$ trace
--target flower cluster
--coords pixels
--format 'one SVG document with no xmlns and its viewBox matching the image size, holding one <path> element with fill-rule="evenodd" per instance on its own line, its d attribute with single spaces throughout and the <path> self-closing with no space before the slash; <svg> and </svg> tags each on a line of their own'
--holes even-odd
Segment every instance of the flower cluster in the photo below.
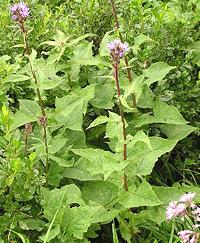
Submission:
<svg viewBox="0 0 200 243">
<path fill-rule="evenodd" d="M 192 243 L 196 243 L 198 241 L 199 235 L 199 234 L 189 230 L 183 230 L 185 231 L 180 231 L 178 234 L 183 243 L 189 243 L 187 242 Z"/>
<path fill-rule="evenodd" d="M 21 3 L 14 4 L 10 9 L 11 12 L 13 16 L 12 15 L 13 20 L 20 22 L 22 22 L 28 17 L 30 13 L 29 8 L 24 2 L 19 2 Z"/>
<path fill-rule="evenodd" d="M 185 194 L 179 198 L 179 201 L 176 201 L 170 202 L 167 208 L 166 212 L 166 216 L 167 220 L 176 219 L 174 218 L 181 217 L 183 220 L 185 215 L 186 216 L 191 217 L 194 224 L 192 229 L 198 229 L 200 226 L 199 221 L 200 223 L 200 207 L 194 204 L 193 199 L 195 197 L 195 193 L 189 193 Z M 196 232 L 192 230 L 184 230 L 179 232 L 178 233 L 178 234 L 183 243 L 197 243 L 200 235 L 200 233 Z"/>
<path fill-rule="evenodd" d="M 170 202 L 169 206 L 167 207 L 166 216 L 167 220 L 171 220 L 173 218 L 177 218 L 175 217 L 179 216 L 181 217 L 186 215 L 187 213 L 187 206 L 194 207 L 194 205 L 192 201 L 195 195 L 195 193 L 187 193 L 180 197 L 179 201 L 176 201 Z"/>
<path fill-rule="evenodd" d="M 116 40 L 111 41 L 107 46 L 110 51 L 111 56 L 113 60 L 113 61 L 118 62 L 119 62 L 120 59 L 124 57 L 125 54 L 128 50 L 128 44 L 124 43 L 123 44 L 120 40 L 116 39 Z"/>
</svg>

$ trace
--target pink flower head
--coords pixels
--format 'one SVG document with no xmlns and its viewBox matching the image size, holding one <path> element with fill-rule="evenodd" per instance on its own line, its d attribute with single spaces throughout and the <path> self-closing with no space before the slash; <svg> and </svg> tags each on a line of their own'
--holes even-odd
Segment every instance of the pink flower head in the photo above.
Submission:
<svg viewBox="0 0 200 243">
<path fill-rule="evenodd" d="M 186 213 L 186 209 L 185 204 L 181 203 L 176 202 L 178 201 L 172 201 L 174 202 L 170 202 L 167 208 L 166 213 L 166 219 L 169 220 L 170 220 L 179 216 L 181 217 L 185 215 Z"/>
<path fill-rule="evenodd" d="M 191 241 L 192 239 L 190 241 L 191 236 L 195 233 L 194 232 L 189 230 L 186 230 L 178 232 L 178 234 L 183 243 L 192 243 L 195 241 Z"/>
<path fill-rule="evenodd" d="M 13 20 L 21 22 L 26 19 L 29 15 L 30 14 L 29 7 L 23 2 L 19 2 L 21 3 L 15 4 L 10 8 L 10 10 L 11 12 L 13 16 L 12 15 Z"/>
<path fill-rule="evenodd" d="M 187 193 L 181 196 L 179 200 L 180 202 L 185 203 L 191 206 L 193 206 L 193 202 L 192 204 L 193 198 L 194 198 L 196 194 L 194 193 L 190 193 L 192 192 L 188 193 Z"/>
<path fill-rule="evenodd" d="M 124 43 L 123 43 L 118 39 L 111 41 L 107 46 L 110 51 L 110 53 L 114 61 L 119 61 L 119 59 L 123 57 L 128 50 L 128 44 Z"/>
</svg>

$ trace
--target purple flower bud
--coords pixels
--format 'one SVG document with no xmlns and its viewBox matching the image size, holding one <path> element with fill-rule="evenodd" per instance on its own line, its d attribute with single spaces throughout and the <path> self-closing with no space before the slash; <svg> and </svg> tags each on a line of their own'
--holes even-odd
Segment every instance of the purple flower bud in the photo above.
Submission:
<svg viewBox="0 0 200 243">
<path fill-rule="evenodd" d="M 128 50 L 128 44 L 124 43 L 123 44 L 120 40 L 116 39 L 116 40 L 111 41 L 107 46 L 110 51 L 110 53 L 112 57 L 113 61 L 115 61 L 119 62 L 119 59 L 123 58 L 123 57 Z"/>
<path fill-rule="evenodd" d="M 29 7 L 23 2 L 19 2 L 21 3 L 15 4 L 10 8 L 10 10 L 13 16 L 12 17 L 13 20 L 21 22 L 25 20 L 29 15 L 30 14 Z"/>
</svg>

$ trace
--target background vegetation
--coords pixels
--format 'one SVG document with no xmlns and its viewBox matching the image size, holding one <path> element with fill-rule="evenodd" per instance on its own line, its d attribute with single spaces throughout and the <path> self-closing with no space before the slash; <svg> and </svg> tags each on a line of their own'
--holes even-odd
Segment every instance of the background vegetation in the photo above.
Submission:
<svg viewBox="0 0 200 243">
<path fill-rule="evenodd" d="M 196 192 L 196 202 L 200 203 L 199 174 L 199 146 L 200 86 L 199 78 L 200 64 L 200 2 L 196 0 L 183 1 L 179 0 L 116 0 L 120 29 L 116 30 L 110 1 L 104 0 L 72 0 L 68 1 L 56 0 L 51 1 L 27 0 L 31 13 L 25 24 L 28 31 L 28 42 L 32 54 L 28 57 L 24 50 L 23 36 L 17 23 L 12 20 L 10 10 L 13 1 L 6 0 L 1 3 L 0 16 L 0 88 L 1 115 L 0 120 L 0 154 L 1 158 L 0 169 L 0 228 L 1 242 L 163 242 L 180 242 L 176 232 L 181 229 L 165 219 L 165 208 L 169 202 L 175 200 L 185 192 Z M 122 131 L 115 85 L 112 75 L 112 65 L 106 45 L 110 41 L 119 37 L 119 31 L 131 49 L 127 54 L 133 78 L 132 86 L 128 81 L 124 59 L 120 64 L 120 78 L 122 94 L 122 100 L 128 132 L 128 165 L 122 159 Z M 37 87 L 34 82 L 29 65 L 30 59 L 36 72 L 44 105 L 48 118 L 48 150 L 49 161 L 48 176 L 46 176 L 46 155 L 42 126 L 37 119 L 42 116 L 36 93 Z M 124 171 L 128 174 L 129 192 L 124 192 L 122 180 Z M 137 107 L 131 107 L 131 94 L 136 96 Z M 33 128 L 31 132 L 24 131 L 25 125 L 31 121 Z"/>
</svg>

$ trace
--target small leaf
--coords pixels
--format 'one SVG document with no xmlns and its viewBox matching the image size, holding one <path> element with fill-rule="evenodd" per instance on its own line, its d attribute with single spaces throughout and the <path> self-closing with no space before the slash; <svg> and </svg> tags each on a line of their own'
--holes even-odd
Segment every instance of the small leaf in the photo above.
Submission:
<svg viewBox="0 0 200 243">
<path fill-rule="evenodd" d="M 10 83 L 19 82 L 23 82 L 28 80 L 32 78 L 31 77 L 26 75 L 19 74 L 15 73 L 17 74 L 12 74 L 8 76 L 7 77 L 5 80 L 5 82 L 12 82 Z"/>
<path fill-rule="evenodd" d="M 36 101 L 26 100 L 19 100 L 19 111 L 16 112 L 14 116 L 14 120 L 11 126 L 11 130 L 13 130 L 20 126 L 21 126 L 29 122 L 33 122 L 38 120 L 38 116 L 39 118 L 41 115 L 41 109 L 37 102 Z"/>
<path fill-rule="evenodd" d="M 97 126 L 101 124 L 103 124 L 107 122 L 108 122 L 109 118 L 105 116 L 100 116 L 96 118 L 90 125 L 87 129 Z"/>
<path fill-rule="evenodd" d="M 113 36 L 109 34 L 113 32 L 114 31 L 109 31 L 111 32 L 107 32 L 103 38 L 100 45 L 99 53 L 101 57 L 108 56 L 110 56 L 109 50 L 107 46 L 109 42 L 113 40 Z"/>
</svg>

